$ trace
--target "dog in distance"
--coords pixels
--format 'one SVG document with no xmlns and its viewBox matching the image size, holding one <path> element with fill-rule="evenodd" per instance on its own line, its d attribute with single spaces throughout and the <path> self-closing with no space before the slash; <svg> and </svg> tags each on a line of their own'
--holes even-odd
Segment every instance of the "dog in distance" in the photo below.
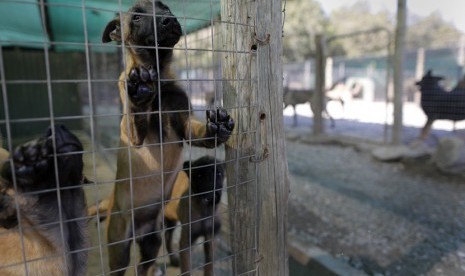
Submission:
<svg viewBox="0 0 465 276">
<path fill-rule="evenodd" d="M 441 76 L 434 76 L 431 70 L 429 70 L 420 81 L 416 82 L 417 87 L 418 86 L 421 93 L 421 107 L 426 115 L 427 117 L 427 121 L 421 131 L 419 139 L 424 141 L 427 137 L 435 120 L 450 120 L 456 122 L 456 121 L 465 120 L 465 77 L 460 81 L 458 82 L 457 86 L 450 91 L 445 90 L 440 84 L 440 81 L 445 78 Z"/>
</svg>

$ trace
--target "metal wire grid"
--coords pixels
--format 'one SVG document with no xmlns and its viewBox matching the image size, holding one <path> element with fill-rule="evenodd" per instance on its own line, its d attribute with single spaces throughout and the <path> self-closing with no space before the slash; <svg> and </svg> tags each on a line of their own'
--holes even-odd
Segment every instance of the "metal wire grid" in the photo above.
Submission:
<svg viewBox="0 0 465 276">
<path fill-rule="evenodd" d="M 13 137 L 11 130 L 11 124 L 29 124 L 35 122 L 44 122 L 53 125 L 58 121 L 85 121 L 90 125 L 85 129 L 78 129 L 88 134 L 90 144 L 86 144 L 86 150 L 75 154 L 86 154 L 91 156 L 91 175 L 85 175 L 90 179 L 95 180 L 90 184 L 83 184 L 83 187 L 92 189 L 95 193 L 96 202 L 88 202 L 88 205 L 98 204 L 98 200 L 104 198 L 100 191 L 100 187 L 105 184 L 116 184 L 129 179 L 120 179 L 116 181 L 106 180 L 102 181 L 98 180 L 99 169 L 97 165 L 97 155 L 102 153 L 112 155 L 118 150 L 127 149 L 130 155 L 129 147 L 125 148 L 117 146 L 103 147 L 96 134 L 97 130 L 96 121 L 123 116 L 122 112 L 98 114 L 95 111 L 99 103 L 94 102 L 94 95 L 99 92 L 92 88 L 96 84 L 114 84 L 118 82 L 118 74 L 113 78 L 95 78 L 91 75 L 95 69 L 91 66 L 94 48 L 102 47 L 115 48 L 124 56 L 125 48 L 117 45 L 108 45 L 89 42 L 86 23 L 86 10 L 112 12 L 116 11 L 86 7 L 85 0 L 78 4 L 65 3 L 61 4 L 53 4 L 42 1 L 38 2 L 40 9 L 43 27 L 46 31 L 46 7 L 52 5 L 59 5 L 65 7 L 82 9 L 85 41 L 83 43 L 60 41 L 43 42 L 42 46 L 45 63 L 45 79 L 7 79 L 5 72 L 7 71 L 4 61 L 5 52 L 0 47 L 0 66 L 4 116 L 0 123 L 5 129 L 7 150 L 12 153 L 14 146 L 14 141 L 23 137 Z M 216 54 L 226 54 L 230 53 L 248 55 L 249 51 L 237 49 L 234 44 L 232 49 L 220 50 L 215 41 L 216 36 L 221 35 L 218 28 L 211 28 L 201 42 L 210 41 L 211 48 L 196 47 L 196 41 L 188 41 L 189 36 L 184 36 L 183 40 L 174 49 L 179 63 L 179 56 L 184 55 L 185 78 L 171 79 L 162 81 L 177 81 L 184 84 L 191 99 L 195 95 L 191 85 L 196 82 L 213 83 L 215 103 L 219 102 L 217 96 L 222 82 L 230 82 L 234 81 L 245 82 L 255 81 L 250 79 L 223 79 L 217 70 L 213 70 L 213 77 L 199 78 L 192 78 L 188 71 L 195 62 L 195 53 L 204 52 L 211 53 L 211 68 L 218 68 Z M 47 89 L 48 106 L 49 116 L 17 118 L 10 118 L 9 93 L 9 86 L 18 84 L 41 85 L 46 85 Z M 51 47 L 55 45 L 73 45 L 84 46 L 85 67 L 82 78 L 70 79 L 54 79 L 51 74 L 50 61 Z M 55 113 L 53 100 L 54 92 L 53 84 L 79 84 L 86 87 L 88 104 L 88 114 L 59 116 Z M 99 272 L 88 270 L 89 275 L 105 275 L 108 271 L 105 257 L 107 244 L 100 234 L 104 227 L 100 221 L 96 220 L 97 236 L 97 244 L 91 244 L 85 250 L 92 254 L 92 250 L 97 252 L 100 264 Z M 235 105 L 229 109 L 237 109 L 239 115 L 241 109 L 255 107 L 257 103 L 247 103 L 238 97 Z M 226 190 L 235 189 L 243 185 L 254 185 L 256 179 L 248 179 L 237 183 L 228 183 Z M 240 160 L 252 158 L 253 154 L 241 154 L 234 160 L 225 160 L 224 162 L 236 166 Z M 238 129 L 236 135 L 255 135 L 256 129 L 242 130 Z M 64 221 L 60 210 L 60 228 L 61 238 L 64 242 L 64 224 L 71 221 Z M 29 273 L 24 247 L 23 239 L 21 238 L 24 270 Z M 191 146 L 186 147 L 187 160 L 193 160 L 195 153 Z M 176 14 L 181 24 L 187 20 L 200 20 L 195 18 L 185 16 L 185 11 L 183 15 Z M 59 175 L 56 150 L 54 153 L 54 167 L 57 183 Z M 212 26 L 231 23 L 224 22 L 212 17 L 208 23 Z M 226 205 L 225 210 L 220 215 L 225 217 L 234 213 L 247 210 L 228 210 Z M 162 163 L 161 172 L 152 172 L 140 177 L 148 177 L 154 175 L 163 175 L 169 171 L 164 171 Z M 196 107 L 188 112 L 205 112 L 207 105 L 202 108 Z M 227 256 L 222 258 L 214 258 L 214 262 L 225 261 L 235 256 Z M 209 152 L 216 157 L 223 154 L 216 148 Z M 59 205 L 61 206 L 60 188 L 57 184 L 56 190 Z M 18 229 L 22 238 L 24 229 L 19 218 L 19 224 Z M 133 249 L 136 253 L 136 235 L 132 235 Z M 160 255 L 162 259 L 168 255 L 163 246 Z M 12 3 L 22 3 L 34 5 L 32 2 L 11 0 Z M 243 225 L 252 231 L 256 231 L 255 225 Z M 162 148 L 167 144 L 161 141 L 161 143 L 147 146 L 158 146 Z M 132 202 L 131 212 L 148 206 L 134 207 Z M 14 190 L 18 190 L 16 180 L 13 173 Z M 17 217 L 20 218 L 19 205 L 16 201 Z M 137 263 L 137 254 L 132 254 L 133 263 Z M 121 0 L 120 0 L 118 12 L 123 13 Z M 130 173 L 129 181 L 137 178 Z M 167 271 L 167 263 L 163 262 L 163 267 Z M 131 167 L 131 158 L 127 159 Z M 241 118 L 236 118 L 237 125 Z M 163 222 L 162 231 L 166 228 Z M 67 252 L 68 255 L 77 252 Z M 213 1 L 205 0 L 209 2 L 213 5 Z M 170 199 L 163 199 L 164 203 Z M 7 41 L 11 44 L 16 41 Z M 234 252 L 235 255 L 243 252 Z M 114 135 L 120 135 L 116 131 Z M 161 213 L 165 212 L 163 207 Z M 88 217 L 80 219 L 91 219 Z M 184 2 L 188 0 L 178 0 Z M 101 215 L 97 212 L 97 217 Z M 160 81 L 158 85 L 160 90 Z M 189 188 L 189 196 L 191 192 Z"/>
</svg>

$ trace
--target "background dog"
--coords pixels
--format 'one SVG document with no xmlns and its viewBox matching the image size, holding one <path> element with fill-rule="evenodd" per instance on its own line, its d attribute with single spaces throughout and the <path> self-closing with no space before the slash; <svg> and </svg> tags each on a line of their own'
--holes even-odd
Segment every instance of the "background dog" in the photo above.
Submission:
<svg viewBox="0 0 465 276">
<path fill-rule="evenodd" d="M 294 90 L 287 87 L 284 87 L 283 95 L 283 99 L 284 107 L 285 108 L 290 105 L 293 107 L 294 114 L 293 119 L 293 126 L 297 126 L 298 122 L 297 121 L 296 104 L 303 104 L 309 102 L 312 112 L 314 112 L 314 106 L 312 103 L 312 99 L 314 90 L 310 89 Z M 326 98 L 325 101 L 323 112 L 329 118 L 331 123 L 331 127 L 335 126 L 334 120 L 327 110 L 326 105 L 328 100 Z"/>
<path fill-rule="evenodd" d="M 205 156 L 193 161 L 190 165 L 188 160 L 183 165 L 186 174 L 190 174 L 190 183 L 191 191 L 185 186 L 183 181 L 177 181 L 174 188 L 173 192 L 177 191 L 172 197 L 174 200 L 167 205 L 165 211 L 166 224 L 168 229 L 165 235 L 166 239 L 167 249 L 170 255 L 171 265 L 178 266 L 178 260 L 172 249 L 172 239 L 174 228 L 179 220 L 182 226 L 180 244 L 179 243 L 181 262 L 181 272 L 185 273 L 190 270 L 191 256 L 189 248 L 199 237 L 204 237 L 205 242 L 204 247 L 205 260 L 204 275 L 213 275 L 213 265 L 214 235 L 220 230 L 221 224 L 221 219 L 217 212 L 218 205 L 221 199 L 223 184 L 225 177 L 225 165 L 213 157 Z M 172 208 L 170 204 L 177 205 L 175 214 L 171 213 Z M 182 192 L 181 196 L 178 192 Z M 181 187 L 178 188 L 179 183 Z"/>
<path fill-rule="evenodd" d="M 432 75 L 432 71 L 430 69 L 423 77 L 423 78 L 415 84 L 418 85 L 421 92 L 421 106 L 427 117 L 427 121 L 424 127 L 422 128 L 419 139 L 422 140 L 426 139 L 430 131 L 434 121 L 440 119 L 456 121 L 465 120 L 465 79 L 459 82 L 455 88 L 450 91 L 446 91 L 439 83 L 445 77 Z"/>
<path fill-rule="evenodd" d="M 343 108 L 346 100 L 350 99 L 358 93 L 360 93 L 361 87 L 357 84 L 358 86 L 347 88 L 345 84 L 345 78 L 344 78 L 337 81 L 329 88 L 325 90 L 325 95 L 324 104 L 322 112 L 324 114 L 330 119 L 331 127 L 335 127 L 335 122 L 334 120 L 327 110 L 327 106 L 328 102 L 333 101 L 339 102 Z M 291 89 L 287 86 L 285 86 L 283 92 L 283 98 L 284 108 L 290 105 L 293 107 L 294 114 L 293 121 L 293 126 L 297 126 L 297 120 L 296 105 L 299 104 L 310 103 L 310 107 L 313 113 L 315 113 L 314 101 L 312 102 L 315 90 L 311 89 Z"/>
<path fill-rule="evenodd" d="M 110 269 L 118 275 L 123 275 L 129 262 L 131 236 L 135 236 L 140 248 L 140 264 L 137 268 L 139 274 L 144 276 L 153 265 L 161 243 L 160 233 L 156 221 L 160 213 L 163 198 L 169 199 L 175 178 L 182 165 L 183 140 L 195 146 L 212 148 L 227 141 L 234 127 L 234 122 L 225 110 L 207 110 L 207 124 L 197 121 L 190 112 L 190 102 L 184 90 L 173 81 L 174 77 L 170 70 L 173 48 L 182 35 L 181 26 L 166 5 L 159 1 L 140 1 L 132 7 L 122 20 L 118 17 L 107 24 L 102 37 L 103 42 L 115 41 L 124 43 L 126 51 L 125 61 L 126 69 L 120 76 L 119 88 L 124 114 L 121 123 L 120 145 L 122 149 L 118 151 L 116 181 L 110 204 L 110 213 L 107 220 L 107 232 Z"/>
<path fill-rule="evenodd" d="M 86 227 L 87 223 L 84 191 L 80 186 L 83 178 L 82 171 L 83 167 L 82 154 L 83 147 L 78 139 L 63 126 L 55 126 L 55 141 L 57 157 L 57 176 L 55 170 L 52 130 L 50 128 L 43 137 L 20 146 L 13 153 L 12 157 L 13 168 L 10 162 L 5 162 L 1 170 L 2 179 L 0 183 L 0 275 L 27 275 L 26 270 L 32 275 L 85 275 L 86 270 L 87 252 L 83 249 L 87 247 Z M 13 173 L 16 181 L 16 188 L 13 182 Z"/>
</svg>

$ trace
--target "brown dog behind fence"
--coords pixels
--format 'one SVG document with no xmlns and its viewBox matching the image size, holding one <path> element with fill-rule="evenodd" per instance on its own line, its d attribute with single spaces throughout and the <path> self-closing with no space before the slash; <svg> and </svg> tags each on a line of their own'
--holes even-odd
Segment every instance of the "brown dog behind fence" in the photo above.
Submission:
<svg viewBox="0 0 465 276">
<path fill-rule="evenodd" d="M 190 102 L 184 90 L 173 81 L 174 77 L 170 69 L 174 46 L 182 35 L 181 26 L 168 7 L 159 1 L 140 1 L 132 7 L 122 20 L 118 17 L 107 24 L 102 37 L 103 42 L 118 41 L 125 45 L 125 71 L 120 75 L 119 90 L 123 106 L 123 117 L 121 121 L 120 148 L 118 153 L 116 179 L 107 221 L 107 233 L 110 270 L 117 275 L 123 275 L 129 262 L 131 239 L 134 235 L 139 246 L 141 258 L 137 270 L 139 275 L 145 275 L 152 271 L 161 243 L 160 230 L 156 222 L 162 207 L 162 201 L 169 198 L 178 171 L 182 164 L 183 141 L 195 146 L 213 148 L 227 141 L 234 127 L 234 122 L 225 110 L 207 110 L 207 124 L 197 121 L 190 112 Z"/>
</svg>

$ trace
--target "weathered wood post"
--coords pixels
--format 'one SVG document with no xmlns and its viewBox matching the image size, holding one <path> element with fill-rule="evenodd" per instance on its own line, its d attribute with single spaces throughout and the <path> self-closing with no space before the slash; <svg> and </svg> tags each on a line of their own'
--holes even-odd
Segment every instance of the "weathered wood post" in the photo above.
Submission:
<svg viewBox="0 0 465 276">
<path fill-rule="evenodd" d="M 425 71 L 424 69 L 425 61 L 425 49 L 423 48 L 419 48 L 417 51 L 416 67 L 415 72 L 415 80 L 418 81 L 422 78 Z M 414 102 L 418 104 L 420 104 L 421 98 L 421 94 L 419 90 L 415 92 L 414 98 Z"/>
<path fill-rule="evenodd" d="M 324 107 L 324 103 L 326 78 L 326 39 L 323 33 L 315 36 L 316 46 L 316 51 L 315 74 L 315 92 L 311 101 L 312 105 L 313 119 L 313 134 L 318 135 L 324 133 L 324 127 L 323 123 L 322 112 Z"/>
<path fill-rule="evenodd" d="M 458 79 L 461 79 L 463 74 L 465 73 L 465 35 L 462 35 L 460 39 L 459 46 L 458 45 L 459 50 L 458 51 L 457 62 L 459 67 L 458 70 Z"/>
<path fill-rule="evenodd" d="M 236 120 L 235 136 L 226 143 L 226 160 L 234 160 L 227 165 L 228 199 L 228 207 L 230 219 L 231 243 L 233 254 L 233 275 L 248 275 L 255 270 L 258 275 L 288 275 L 286 225 L 289 187 L 287 179 L 287 163 L 285 151 L 285 142 L 282 107 L 282 27 L 281 0 L 272 1 L 266 0 L 223 0 L 221 10 L 223 25 L 223 57 L 222 62 L 223 76 L 224 105 Z"/>
</svg>

